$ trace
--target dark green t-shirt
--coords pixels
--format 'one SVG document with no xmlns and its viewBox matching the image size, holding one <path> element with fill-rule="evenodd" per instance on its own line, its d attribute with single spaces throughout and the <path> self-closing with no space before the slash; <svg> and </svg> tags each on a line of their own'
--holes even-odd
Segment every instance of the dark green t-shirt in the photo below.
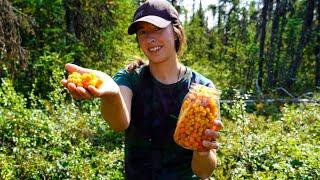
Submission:
<svg viewBox="0 0 320 180">
<path fill-rule="evenodd" d="M 192 151 L 183 148 L 177 145 L 173 140 L 173 136 L 182 103 L 185 96 L 187 94 L 192 83 L 200 84 L 212 87 L 215 85 L 211 81 L 188 67 L 186 72 L 181 80 L 175 84 L 166 85 L 156 80 L 151 74 L 148 66 L 143 66 L 132 72 L 124 70 L 120 70 L 113 78 L 117 84 L 126 86 L 132 90 L 133 94 L 131 112 L 131 119 L 129 127 L 125 132 L 125 169 L 126 179 L 137 179 L 141 180 L 146 179 L 163 179 L 167 180 L 174 179 L 198 179 L 191 170 Z"/>
</svg>

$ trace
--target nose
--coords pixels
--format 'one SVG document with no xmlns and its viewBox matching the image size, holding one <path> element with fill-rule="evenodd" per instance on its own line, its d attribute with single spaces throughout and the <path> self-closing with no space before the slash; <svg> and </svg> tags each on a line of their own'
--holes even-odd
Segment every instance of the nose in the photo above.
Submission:
<svg viewBox="0 0 320 180">
<path fill-rule="evenodd" d="M 156 41 L 155 37 L 154 37 L 153 33 L 149 33 L 147 36 L 147 42 L 150 43 L 155 43 Z"/>
</svg>

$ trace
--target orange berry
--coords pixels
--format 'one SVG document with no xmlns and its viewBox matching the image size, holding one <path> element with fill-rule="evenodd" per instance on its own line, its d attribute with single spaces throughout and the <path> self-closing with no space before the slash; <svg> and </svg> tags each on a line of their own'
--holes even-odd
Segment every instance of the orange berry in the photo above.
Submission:
<svg viewBox="0 0 320 180">
<path fill-rule="evenodd" d="M 204 132 L 206 129 L 210 129 L 217 130 L 217 129 L 214 125 L 214 121 L 218 118 L 219 112 L 218 100 L 219 98 L 219 93 L 216 89 L 210 88 L 200 85 L 196 85 L 191 88 L 189 92 L 186 96 L 180 111 L 180 113 L 176 129 L 174 133 L 174 138 L 175 142 L 185 148 L 198 151 L 205 151 L 206 149 L 202 144 L 202 140 L 211 140 L 211 138 L 207 137 Z"/>
<path fill-rule="evenodd" d="M 103 82 L 101 79 L 97 78 L 95 74 L 93 73 L 85 73 L 81 74 L 77 72 L 74 72 L 70 74 L 67 79 L 68 83 L 74 83 L 76 86 L 81 87 L 88 88 L 89 85 L 96 86 L 94 87 L 99 88 Z"/>
</svg>

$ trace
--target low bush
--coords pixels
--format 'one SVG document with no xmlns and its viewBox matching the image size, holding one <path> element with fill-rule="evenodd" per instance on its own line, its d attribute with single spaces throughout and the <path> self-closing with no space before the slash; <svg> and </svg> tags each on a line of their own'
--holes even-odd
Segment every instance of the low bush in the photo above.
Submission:
<svg viewBox="0 0 320 180">
<path fill-rule="evenodd" d="M 49 100 L 44 100 L 34 96 L 31 92 L 31 97 L 25 98 L 21 95 L 16 93 L 10 80 L 3 78 L 0 93 L 0 135 L 0 173 L 1 179 L 14 179 L 18 178 L 27 179 L 90 179 L 99 177 L 103 179 L 123 179 L 123 134 L 113 132 L 101 117 L 98 100 L 83 102 L 78 102 L 71 100 L 67 100 L 68 93 L 60 86 L 59 82 L 63 76 L 63 72 L 55 72 L 55 76 L 51 77 L 51 83 L 56 87 L 54 91 L 49 93 Z M 27 104 L 31 104 L 31 107 L 27 108 Z"/>
<path fill-rule="evenodd" d="M 48 93 L 48 99 L 42 99 L 31 92 L 29 97 L 25 98 L 14 90 L 12 82 L 5 78 L 1 78 L 0 101 L 0 179 L 124 179 L 124 166 L 123 133 L 116 133 L 112 131 L 101 117 L 98 99 L 90 101 L 75 101 L 71 99 L 69 94 L 61 86 L 59 81 L 63 78 L 63 72 L 55 71 L 49 82 L 55 87 L 53 91 Z M 243 95 L 236 94 L 237 101 L 230 105 L 222 104 L 222 120 L 225 126 L 221 134 L 221 147 L 218 152 L 219 164 L 212 177 L 216 179 L 316 179 L 320 177 L 320 149 L 319 145 L 320 113 L 319 104 L 308 104 L 286 105 L 279 109 L 279 114 L 272 116 L 263 116 L 258 113 L 247 113 Z"/>
<path fill-rule="evenodd" d="M 320 145 L 319 147 L 320 134 L 319 130 L 320 126 L 320 111 L 319 104 L 295 104 L 291 105 L 285 104 L 280 110 L 280 114 L 275 114 L 276 118 L 257 115 L 247 113 L 243 96 L 237 95 L 238 101 L 231 105 L 223 105 L 223 111 L 225 115 L 224 123 L 225 127 L 222 133 L 221 140 L 221 147 L 218 152 L 219 164 L 213 175 L 217 179 L 316 179 L 320 177 Z"/>
</svg>

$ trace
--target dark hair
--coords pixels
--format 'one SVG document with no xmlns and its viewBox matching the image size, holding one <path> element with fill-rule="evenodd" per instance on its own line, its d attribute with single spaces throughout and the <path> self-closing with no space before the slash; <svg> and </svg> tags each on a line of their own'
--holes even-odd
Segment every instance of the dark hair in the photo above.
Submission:
<svg viewBox="0 0 320 180">
<path fill-rule="evenodd" d="M 129 72 L 131 72 L 135 71 L 135 70 L 143 65 L 147 64 L 147 62 L 146 62 L 141 58 L 135 58 L 135 60 L 126 65 L 125 69 Z"/>
<path fill-rule="evenodd" d="M 179 23 L 173 23 L 173 28 L 174 32 L 177 36 L 178 38 L 175 42 L 175 49 L 178 55 L 182 55 L 183 53 L 184 47 L 186 44 L 186 39 L 185 32 L 183 26 Z"/>
</svg>

